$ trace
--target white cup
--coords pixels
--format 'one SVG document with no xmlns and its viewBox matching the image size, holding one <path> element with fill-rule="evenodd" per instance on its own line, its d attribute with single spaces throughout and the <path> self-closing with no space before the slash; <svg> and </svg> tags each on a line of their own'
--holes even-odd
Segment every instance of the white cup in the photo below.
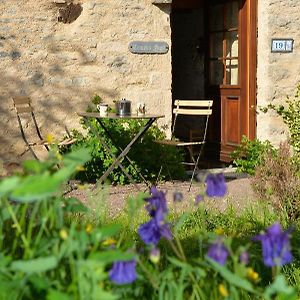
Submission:
<svg viewBox="0 0 300 300">
<path fill-rule="evenodd" d="M 140 115 L 144 115 L 146 112 L 146 107 L 144 102 L 138 102 L 137 105 L 137 114 Z"/>
<path fill-rule="evenodd" d="M 106 104 L 99 104 L 98 103 L 97 108 L 99 111 L 100 116 L 107 116 L 108 105 Z"/>
</svg>

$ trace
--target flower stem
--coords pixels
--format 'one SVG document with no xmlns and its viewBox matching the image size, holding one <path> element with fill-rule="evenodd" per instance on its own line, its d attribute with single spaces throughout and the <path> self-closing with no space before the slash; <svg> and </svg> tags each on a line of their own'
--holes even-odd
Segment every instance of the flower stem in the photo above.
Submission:
<svg viewBox="0 0 300 300">
<path fill-rule="evenodd" d="M 155 289 L 158 289 L 159 285 L 158 287 L 158 284 L 154 279 L 152 275 L 139 259 L 137 259 L 137 261 L 139 265 L 143 271 L 147 276 L 152 285 Z"/>
</svg>

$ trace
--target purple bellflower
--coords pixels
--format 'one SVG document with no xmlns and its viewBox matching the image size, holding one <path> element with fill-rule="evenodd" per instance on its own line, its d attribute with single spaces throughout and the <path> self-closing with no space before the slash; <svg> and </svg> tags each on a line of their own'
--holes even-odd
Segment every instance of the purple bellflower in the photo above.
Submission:
<svg viewBox="0 0 300 300">
<path fill-rule="evenodd" d="M 139 226 L 138 233 L 141 238 L 144 242 L 145 244 L 149 245 L 154 244 L 152 245 L 157 245 L 162 236 L 163 237 L 169 240 L 173 239 L 172 238 L 172 234 L 168 223 L 165 223 L 164 219 L 164 215 L 162 211 L 157 211 L 155 216 L 148 222 Z"/>
<path fill-rule="evenodd" d="M 221 265 L 225 265 L 229 253 L 226 247 L 225 247 L 220 239 L 219 239 L 213 243 L 209 248 L 207 254 L 207 256 Z"/>
<path fill-rule="evenodd" d="M 156 189 L 156 187 L 151 187 L 150 191 L 151 195 L 151 197 L 145 199 L 146 203 L 147 201 L 146 209 L 151 217 L 155 217 L 156 212 L 159 211 L 164 214 L 165 214 L 168 212 L 166 199 L 165 193 Z"/>
<path fill-rule="evenodd" d="M 265 234 L 260 234 L 254 237 L 253 240 L 260 241 L 262 244 L 262 252 L 264 264 L 269 267 L 278 266 L 282 266 L 291 262 L 293 258 L 292 256 L 290 243 L 289 238 L 289 231 L 282 231 L 281 225 L 279 223 L 275 223 L 267 229 Z"/>
<path fill-rule="evenodd" d="M 155 187 L 151 187 L 151 197 L 144 200 L 147 202 L 146 209 L 149 213 L 152 219 L 148 222 L 139 226 L 138 233 L 141 238 L 146 244 L 151 245 L 157 245 L 160 239 L 163 237 L 169 240 L 172 239 L 172 234 L 168 223 L 165 222 L 164 218 L 168 211 L 165 193 L 161 191 L 158 191 Z"/>
<path fill-rule="evenodd" d="M 223 172 L 218 174 L 208 174 L 205 180 L 206 186 L 206 192 L 207 196 L 212 197 L 222 197 L 226 194 L 227 190 L 227 186 L 225 180 Z"/>
<path fill-rule="evenodd" d="M 109 272 L 109 276 L 110 280 L 119 285 L 127 284 L 131 283 L 136 280 L 137 277 L 136 272 L 136 260 L 133 260 L 129 261 L 117 261 L 113 264 L 112 268 Z"/>
</svg>

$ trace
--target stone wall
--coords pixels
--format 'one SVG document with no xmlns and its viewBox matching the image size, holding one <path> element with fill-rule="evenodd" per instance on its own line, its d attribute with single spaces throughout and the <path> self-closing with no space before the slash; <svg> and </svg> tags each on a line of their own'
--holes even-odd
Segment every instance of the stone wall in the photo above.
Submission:
<svg viewBox="0 0 300 300">
<path fill-rule="evenodd" d="M 7 161 L 15 161 L 24 150 L 24 143 L 21 137 L 11 98 L 15 95 L 28 95 L 32 98 L 39 124 L 44 135 L 51 134 L 59 138 L 65 134 L 65 125 L 69 129 L 80 128 L 79 121 L 76 111 L 84 111 L 92 95 L 97 93 L 107 102 L 111 104 L 122 97 L 131 100 L 134 108 L 136 102 L 145 101 L 148 112 L 165 114 L 166 118 L 160 121 L 160 125 L 170 125 L 171 115 L 171 51 L 162 55 L 142 55 L 129 53 L 128 44 L 132 41 L 164 41 L 171 45 L 170 36 L 169 6 L 157 6 L 152 4 L 150 0 L 85 0 L 73 2 L 82 6 L 79 17 L 71 23 L 57 22 L 64 18 L 58 11 L 71 1 L 69 0 L 1 0 L 0 5 L 0 71 L 1 75 L 0 88 L 0 159 Z"/>
<path fill-rule="evenodd" d="M 295 93 L 296 86 L 300 83 L 300 15 L 299 11 L 300 5 L 299 0 L 266 0 L 262 1 L 258 0 L 258 58 L 257 81 L 257 106 L 265 106 L 270 102 L 278 104 L 285 102 L 288 95 L 291 99 Z M 259 112 L 257 119 L 257 137 L 262 140 L 268 139 L 276 145 L 281 141 L 286 140 L 288 135 L 281 118 L 276 115 L 276 113 L 270 111 L 266 114 Z M 294 49 L 293 53 L 271 53 L 271 38 L 294 38 Z"/>
<path fill-rule="evenodd" d="M 68 19 L 68 14 L 58 13 L 72 0 L 0 0 L 0 7 L 0 130 L 0 159 L 6 161 L 15 161 L 24 151 L 24 143 L 21 137 L 11 99 L 15 95 L 29 95 L 32 99 L 42 132 L 46 135 L 50 133 L 58 137 L 65 135 L 65 126 L 69 129 L 80 128 L 79 121 L 76 111 L 84 111 L 92 96 L 96 93 L 109 103 L 121 98 L 132 100 L 134 108 L 136 102 L 145 101 L 149 112 L 165 114 L 166 118 L 160 120 L 160 125 L 170 126 L 172 97 L 171 92 L 172 77 L 171 62 L 171 51 L 162 55 L 141 55 L 129 53 L 128 44 L 133 41 L 166 41 L 171 47 L 170 5 L 152 5 L 153 0 L 73 0 L 74 4 L 80 4 L 83 10 L 77 9 L 78 19 Z M 266 105 L 270 102 L 283 103 L 287 95 L 292 97 L 296 86 L 300 80 L 300 31 L 299 0 L 258 0 L 258 58 L 257 81 L 257 107 Z M 273 111 L 266 114 L 259 112 L 257 116 L 257 137 L 262 140 L 269 139 L 276 145 L 288 136 L 281 120 Z M 294 53 L 271 53 L 271 38 L 294 38 Z M 21 159 L 30 157 L 27 152 Z"/>
</svg>

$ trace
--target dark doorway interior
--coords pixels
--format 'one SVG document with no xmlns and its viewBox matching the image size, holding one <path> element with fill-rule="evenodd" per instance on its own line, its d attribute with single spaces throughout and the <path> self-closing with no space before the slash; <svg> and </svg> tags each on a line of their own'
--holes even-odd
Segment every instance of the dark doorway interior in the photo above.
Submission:
<svg viewBox="0 0 300 300">
<path fill-rule="evenodd" d="M 177 99 L 182 99 L 186 100 L 191 99 L 205 99 L 204 64 L 204 54 L 205 50 L 204 43 L 204 31 L 203 10 L 198 3 L 198 7 L 187 7 L 173 8 L 171 15 L 172 37 L 172 93 L 173 101 Z M 182 117 L 175 122 L 177 124 L 175 133 L 178 138 L 187 140 L 189 137 L 191 129 L 196 130 L 200 128 L 202 123 L 198 118 L 192 117 Z"/>
<path fill-rule="evenodd" d="M 172 91 L 173 103 L 176 99 L 187 100 L 206 99 L 207 95 L 206 87 L 207 85 L 207 74 L 205 57 L 207 48 L 207 40 L 205 28 L 205 7 L 203 1 L 195 1 L 191 0 L 185 1 L 178 1 L 173 1 L 173 5 L 171 15 L 172 41 Z M 175 136 L 181 140 L 190 141 L 196 136 L 202 136 L 205 126 L 205 118 L 198 116 L 179 116 L 176 121 Z M 213 151 L 205 151 L 210 146 L 206 145 L 204 151 L 201 161 L 201 167 L 206 167 L 219 166 L 219 161 L 217 157 L 209 155 Z M 199 147 L 192 151 L 198 154 Z"/>
</svg>

